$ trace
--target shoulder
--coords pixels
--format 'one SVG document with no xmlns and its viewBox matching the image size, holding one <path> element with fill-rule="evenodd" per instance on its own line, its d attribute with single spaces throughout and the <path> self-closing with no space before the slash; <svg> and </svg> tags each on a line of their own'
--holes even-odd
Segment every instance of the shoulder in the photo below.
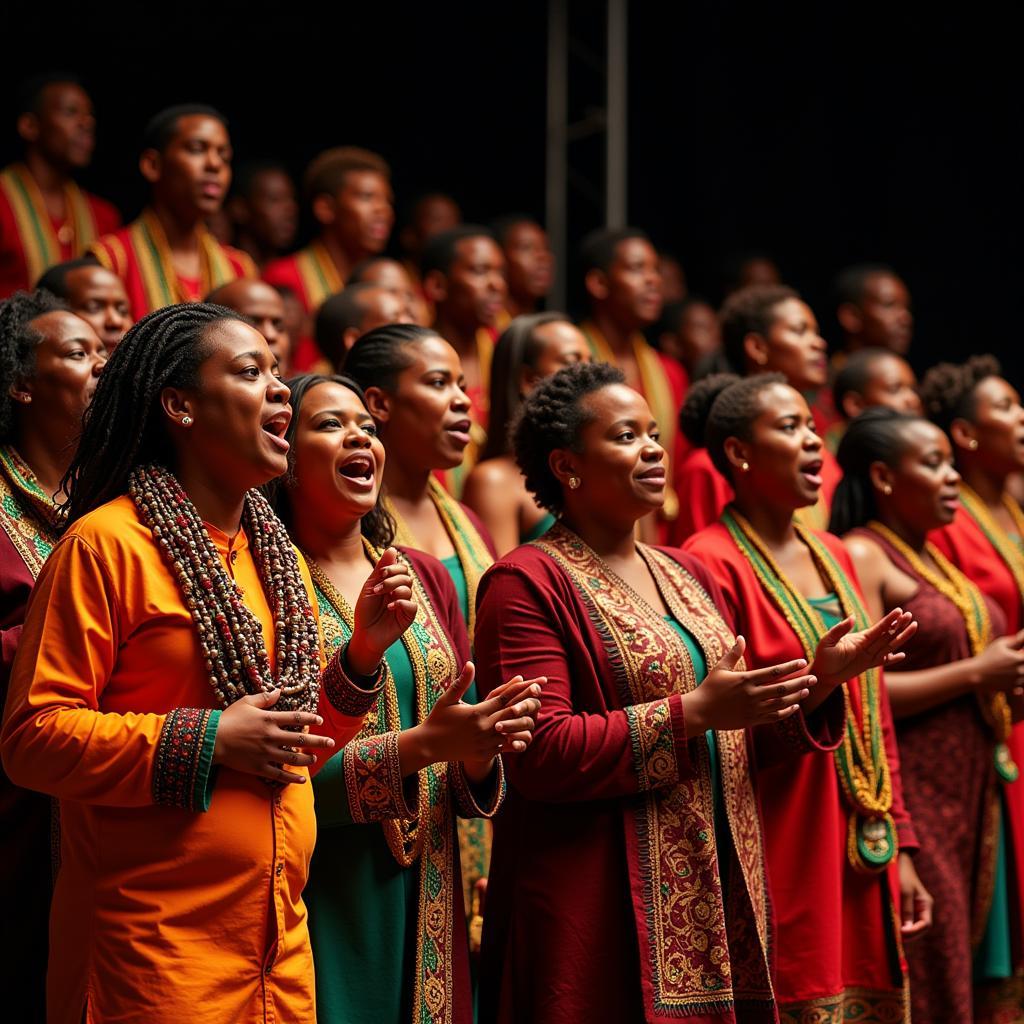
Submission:
<svg viewBox="0 0 1024 1024">
<path fill-rule="evenodd" d="M 101 234 L 118 229 L 122 221 L 120 212 L 115 205 L 100 197 L 88 192 L 83 192 L 91 209 L 99 230 Z"/>
<path fill-rule="evenodd" d="M 473 485 L 481 487 L 506 486 L 518 479 L 521 475 L 515 464 L 505 457 L 497 457 L 488 459 L 475 465 L 467 477 L 466 482 L 466 489 Z"/>
<path fill-rule="evenodd" d="M 496 561 L 486 572 L 483 579 L 492 584 L 496 579 L 519 580 L 524 584 L 534 583 L 549 587 L 560 586 L 562 582 L 567 582 L 566 574 L 554 559 L 535 544 L 530 543 L 520 545 Z"/>
<path fill-rule="evenodd" d="M 101 237 L 89 245 L 88 250 L 95 255 L 101 264 L 119 275 L 123 275 L 126 269 L 130 244 L 130 234 L 132 225 L 128 225 Z"/>
<path fill-rule="evenodd" d="M 224 254 L 235 271 L 240 277 L 255 278 L 259 276 L 258 270 L 252 258 L 247 252 L 225 244 L 219 243 Z"/>
<path fill-rule="evenodd" d="M 62 539 L 77 538 L 98 552 L 110 552 L 135 548 L 141 544 L 155 550 L 156 545 L 151 531 L 141 520 L 136 507 L 129 495 L 125 494 L 102 505 L 76 520 L 65 533 Z"/>
<path fill-rule="evenodd" d="M 856 570 L 859 579 L 866 587 L 873 588 L 880 583 L 891 564 L 891 560 L 885 547 L 863 530 L 850 531 L 842 538 L 842 542 Z"/>
<path fill-rule="evenodd" d="M 851 564 L 850 554 L 844 541 L 836 535 L 823 530 L 819 530 L 815 529 L 810 531 L 817 540 L 836 558 L 845 564 Z"/>
<path fill-rule="evenodd" d="M 739 554 L 728 530 L 722 522 L 715 522 L 698 531 L 686 540 L 682 550 L 692 557 L 702 559 L 705 555 L 709 555 L 720 558 L 730 558 Z"/>
</svg>

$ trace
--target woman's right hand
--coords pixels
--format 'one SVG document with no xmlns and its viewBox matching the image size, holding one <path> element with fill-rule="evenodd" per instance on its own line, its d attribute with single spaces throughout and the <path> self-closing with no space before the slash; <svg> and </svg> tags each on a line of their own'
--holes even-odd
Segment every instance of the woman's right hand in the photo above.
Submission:
<svg viewBox="0 0 1024 1024">
<path fill-rule="evenodd" d="M 800 659 L 755 670 L 734 671 L 745 649 L 744 637 L 737 637 L 736 642 L 698 687 L 683 696 L 687 735 L 693 737 L 709 729 L 722 730 L 740 729 L 776 722 L 796 712 L 799 703 L 807 697 L 816 683 L 815 676 L 806 674 L 793 676 L 808 666 L 806 660 Z"/>
<path fill-rule="evenodd" d="M 280 690 L 243 696 L 222 712 L 216 733 L 213 763 L 282 783 L 306 783 L 306 774 L 284 770 L 283 765 L 310 766 L 317 759 L 310 754 L 286 748 L 329 749 L 335 745 L 333 739 L 303 731 L 293 731 L 287 727 L 306 728 L 323 724 L 323 719 L 317 714 L 297 711 L 275 712 L 270 710 L 280 697 Z"/>
<path fill-rule="evenodd" d="M 973 659 L 978 689 L 987 693 L 1012 692 L 1024 685 L 1024 630 L 1015 634 L 999 637 L 994 640 L 978 655 Z"/>
</svg>

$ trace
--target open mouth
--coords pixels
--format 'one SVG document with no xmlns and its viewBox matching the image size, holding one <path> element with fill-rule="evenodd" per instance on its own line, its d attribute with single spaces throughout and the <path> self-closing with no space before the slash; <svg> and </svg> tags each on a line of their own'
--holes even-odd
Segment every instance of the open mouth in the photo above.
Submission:
<svg viewBox="0 0 1024 1024">
<path fill-rule="evenodd" d="M 348 479 L 367 483 L 372 483 L 374 479 L 374 462 L 368 455 L 357 455 L 350 458 L 338 468 L 338 473 Z"/>
<path fill-rule="evenodd" d="M 445 427 L 446 431 L 453 440 L 458 444 L 464 446 L 469 445 L 471 438 L 470 432 L 473 425 L 468 418 L 457 421 L 450 425 Z"/>
<path fill-rule="evenodd" d="M 291 415 L 290 411 L 282 411 L 263 423 L 262 429 L 280 451 L 287 452 L 290 446 L 284 437 L 290 423 Z"/>
<path fill-rule="evenodd" d="M 810 484 L 816 488 L 820 488 L 823 482 L 821 474 L 824 462 L 820 459 L 805 462 L 800 468 L 800 473 Z"/>
</svg>

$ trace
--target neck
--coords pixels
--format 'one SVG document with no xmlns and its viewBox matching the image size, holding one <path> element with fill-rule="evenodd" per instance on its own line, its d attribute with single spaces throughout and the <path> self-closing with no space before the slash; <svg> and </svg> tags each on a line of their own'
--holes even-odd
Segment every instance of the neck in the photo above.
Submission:
<svg viewBox="0 0 1024 1024">
<path fill-rule="evenodd" d="M 636 557 L 636 545 L 635 524 L 624 525 L 599 522 L 584 514 L 579 509 L 567 508 L 560 521 L 575 533 L 598 555 L 606 561 L 625 561 Z"/>
<path fill-rule="evenodd" d="M 510 292 L 506 302 L 506 308 L 510 317 L 514 318 L 518 316 L 525 315 L 534 314 L 538 312 L 538 300 L 531 296 L 513 296 Z"/>
<path fill-rule="evenodd" d="M 635 329 L 631 327 L 625 327 L 613 320 L 605 309 L 598 307 L 593 310 L 591 320 L 601 333 L 611 350 L 618 355 L 632 353 Z"/>
<path fill-rule="evenodd" d="M 905 521 L 893 512 L 879 509 L 878 521 L 887 527 L 909 546 L 914 552 L 921 554 L 924 550 L 928 531 Z"/>
<path fill-rule="evenodd" d="M 428 486 L 432 471 L 430 467 L 425 467 L 420 463 L 406 465 L 393 449 L 388 449 L 388 457 L 384 471 L 384 482 L 388 495 L 393 499 L 410 504 L 416 504 L 426 499 Z"/>
<path fill-rule="evenodd" d="M 25 152 L 24 161 L 39 189 L 44 194 L 62 191 L 70 179 L 70 175 L 67 168 L 54 164 L 38 150 L 34 148 L 30 148 Z"/>
<path fill-rule="evenodd" d="M 357 518 L 343 523 L 335 521 L 330 524 L 300 516 L 294 523 L 293 534 L 296 544 L 322 567 L 356 565 L 366 561 L 361 534 L 361 520 Z"/>
<path fill-rule="evenodd" d="M 209 523 L 228 536 L 234 536 L 240 528 L 246 491 L 234 491 L 221 480 L 212 480 L 204 473 L 196 468 L 179 466 L 176 472 L 179 482 L 196 508 L 201 519 Z"/>
<path fill-rule="evenodd" d="M 460 325 L 446 315 L 445 310 L 439 307 L 436 314 L 435 329 L 456 351 L 461 357 L 469 353 L 476 353 L 476 327 Z"/>
<path fill-rule="evenodd" d="M 993 472 L 970 460 L 964 460 L 965 464 L 960 468 L 964 482 L 977 494 L 984 504 L 992 508 L 998 507 L 1002 501 L 1006 486 L 1006 474 Z"/>
<path fill-rule="evenodd" d="M 743 495 L 737 493 L 734 503 L 738 511 L 751 525 L 769 549 L 781 548 L 796 538 L 793 522 L 793 510 L 770 505 L 754 495 Z"/>
<path fill-rule="evenodd" d="M 75 453 L 75 442 L 67 437 L 54 439 L 33 424 L 30 429 L 21 429 L 15 437 L 14 446 L 20 456 L 32 471 L 43 489 L 51 497 L 55 495 Z"/>
<path fill-rule="evenodd" d="M 184 220 L 168 206 L 154 196 L 152 208 L 163 230 L 169 246 L 172 251 L 185 252 L 197 252 L 199 248 L 199 236 L 198 227 L 202 219 L 198 212 L 192 219 Z"/>
<path fill-rule="evenodd" d="M 353 269 L 359 261 L 359 257 L 348 251 L 336 236 L 327 232 L 321 232 L 319 240 L 329 254 L 342 281 L 347 281 Z"/>
</svg>

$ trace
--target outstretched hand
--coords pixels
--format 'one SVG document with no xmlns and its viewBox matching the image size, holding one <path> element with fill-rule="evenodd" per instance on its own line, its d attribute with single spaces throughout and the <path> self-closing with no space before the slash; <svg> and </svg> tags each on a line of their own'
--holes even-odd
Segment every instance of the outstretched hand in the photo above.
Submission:
<svg viewBox="0 0 1024 1024">
<path fill-rule="evenodd" d="M 369 676 L 374 674 L 388 647 L 399 639 L 415 620 L 417 605 L 412 592 L 412 579 L 408 567 L 398 559 L 398 551 L 391 546 L 382 555 L 362 587 L 354 609 L 354 624 L 346 655 L 349 667 L 359 675 Z"/>
<path fill-rule="evenodd" d="M 888 667 L 904 659 L 905 655 L 899 649 L 916 633 L 917 625 L 911 613 L 895 608 L 865 630 L 852 632 L 854 621 L 851 615 L 828 631 L 818 643 L 811 669 L 821 683 L 821 688 L 816 696 L 820 702 L 837 686 L 875 667 Z"/>
</svg>

